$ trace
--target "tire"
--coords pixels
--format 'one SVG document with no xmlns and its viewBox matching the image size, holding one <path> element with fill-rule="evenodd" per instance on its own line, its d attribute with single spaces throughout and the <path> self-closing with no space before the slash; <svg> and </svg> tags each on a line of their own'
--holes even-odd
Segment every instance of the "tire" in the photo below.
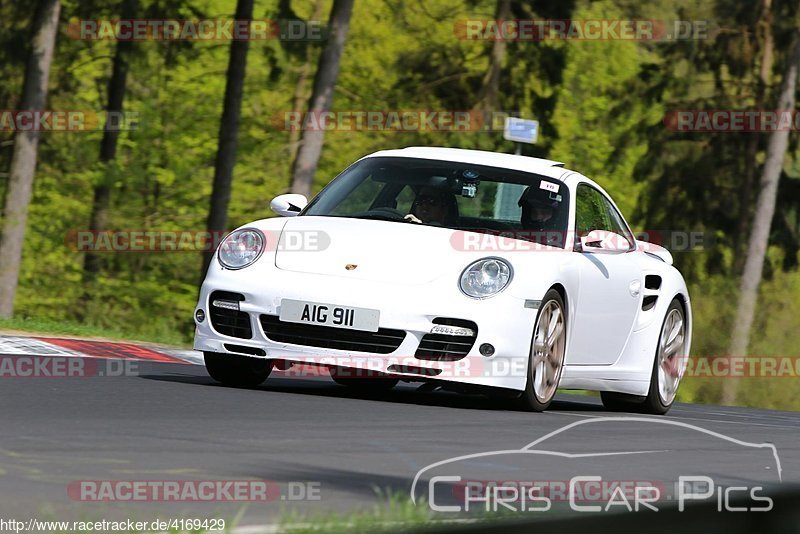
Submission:
<svg viewBox="0 0 800 534">
<path fill-rule="evenodd" d="M 398 383 L 399 379 L 392 378 L 386 375 L 379 374 L 379 376 L 352 376 L 360 374 L 358 370 L 338 367 L 330 367 L 330 376 L 337 384 L 351 388 L 369 391 L 388 391 L 395 387 Z M 374 372 L 369 372 L 374 375 Z"/>
<path fill-rule="evenodd" d="M 543 298 L 535 322 L 528 361 L 528 370 L 525 390 L 518 398 L 518 404 L 522 410 L 540 412 L 546 410 L 550 405 L 557 391 L 563 369 L 566 345 L 567 321 L 566 308 L 560 294 L 551 288 Z"/>
<path fill-rule="evenodd" d="M 682 305 L 677 299 L 673 299 L 665 315 L 660 334 L 652 368 L 648 395 L 644 397 L 602 391 L 601 396 L 604 406 L 611 411 L 622 411 L 655 415 L 665 415 L 673 405 L 679 384 L 686 364 L 684 351 L 686 344 L 686 326 L 685 315 Z"/>
<path fill-rule="evenodd" d="M 228 386 L 243 388 L 251 388 L 262 384 L 270 375 L 273 365 L 272 360 L 238 355 L 212 352 L 204 352 L 204 359 L 207 372 L 214 380 Z"/>
</svg>

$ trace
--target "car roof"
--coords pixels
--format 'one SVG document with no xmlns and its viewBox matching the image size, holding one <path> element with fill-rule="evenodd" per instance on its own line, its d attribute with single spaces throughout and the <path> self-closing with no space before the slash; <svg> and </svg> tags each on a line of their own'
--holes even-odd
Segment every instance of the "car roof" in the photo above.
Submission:
<svg viewBox="0 0 800 534">
<path fill-rule="evenodd" d="M 551 178 L 558 179 L 567 173 L 561 162 L 525 156 L 478 150 L 438 147 L 409 147 L 401 149 L 384 150 L 365 156 L 365 158 L 378 157 L 401 157 L 449 161 L 503 168 L 538 174 Z"/>
</svg>

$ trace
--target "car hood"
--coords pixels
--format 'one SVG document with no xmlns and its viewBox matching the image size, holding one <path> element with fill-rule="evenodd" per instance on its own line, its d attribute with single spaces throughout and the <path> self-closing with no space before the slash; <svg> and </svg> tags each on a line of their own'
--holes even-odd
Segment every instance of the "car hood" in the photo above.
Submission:
<svg viewBox="0 0 800 534">
<path fill-rule="evenodd" d="M 394 283 L 402 285 L 427 283 L 445 275 L 456 276 L 474 259 L 483 256 L 456 250 L 451 240 L 455 230 L 398 222 L 332 217 L 302 216 L 288 220 L 283 227 L 275 255 L 275 266 L 283 270 Z"/>
</svg>

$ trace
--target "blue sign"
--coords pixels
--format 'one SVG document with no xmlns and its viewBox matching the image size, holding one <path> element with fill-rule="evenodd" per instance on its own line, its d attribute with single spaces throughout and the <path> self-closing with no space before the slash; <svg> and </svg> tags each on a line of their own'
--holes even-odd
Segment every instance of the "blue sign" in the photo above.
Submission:
<svg viewBox="0 0 800 534">
<path fill-rule="evenodd" d="M 505 118 L 504 137 L 506 140 L 524 143 L 535 144 L 538 137 L 538 129 L 539 123 L 535 120 L 529 120 L 512 117 Z"/>
</svg>

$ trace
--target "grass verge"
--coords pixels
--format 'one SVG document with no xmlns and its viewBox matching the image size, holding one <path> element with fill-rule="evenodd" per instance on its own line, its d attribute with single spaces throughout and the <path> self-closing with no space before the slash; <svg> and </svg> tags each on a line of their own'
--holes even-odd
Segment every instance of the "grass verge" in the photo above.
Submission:
<svg viewBox="0 0 800 534">
<path fill-rule="evenodd" d="M 176 346 L 183 348 L 189 348 L 184 336 L 177 333 L 173 335 L 167 334 L 149 335 L 125 330 L 59 320 L 21 317 L 16 317 L 8 319 L 0 319 L 0 330 L 7 330 L 18 331 L 30 334 L 61 335 L 89 338 L 100 338 L 119 341 L 137 341 Z"/>
</svg>

